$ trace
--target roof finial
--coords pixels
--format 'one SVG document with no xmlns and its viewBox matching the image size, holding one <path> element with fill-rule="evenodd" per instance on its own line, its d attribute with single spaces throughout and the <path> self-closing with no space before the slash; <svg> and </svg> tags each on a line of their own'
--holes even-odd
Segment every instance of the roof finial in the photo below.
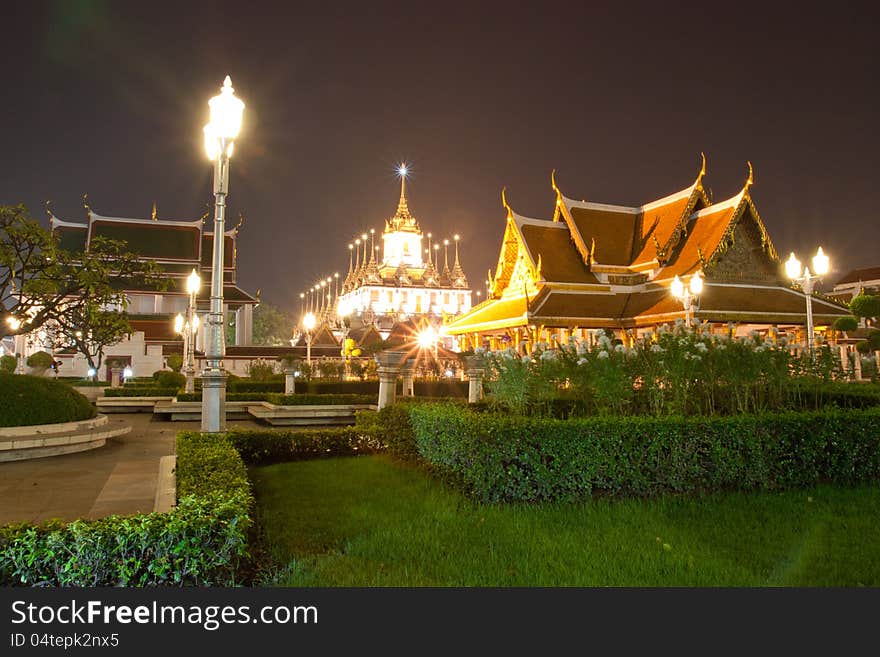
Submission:
<svg viewBox="0 0 880 657">
<path fill-rule="evenodd" d="M 747 161 L 748 169 L 749 173 L 745 184 L 744 191 L 747 191 L 754 183 L 753 168 L 750 161 Z"/>
<path fill-rule="evenodd" d="M 244 217 L 243 213 L 239 210 L 238 217 L 238 222 L 234 228 L 234 232 L 237 234 L 242 225 L 243 225 Z"/>
<path fill-rule="evenodd" d="M 707 165 L 705 153 L 701 151 L 701 168 L 697 178 L 697 182 L 698 184 L 706 174 L 707 170 Z"/>
<path fill-rule="evenodd" d="M 513 212 L 506 198 L 506 187 L 503 187 L 501 192 L 502 202 L 503 207 L 507 210 L 508 218 L 510 218 L 513 216 Z"/>
<path fill-rule="evenodd" d="M 51 209 L 51 200 L 47 199 L 45 202 L 45 209 L 47 214 L 50 219 L 50 220 L 54 218 L 54 214 Z"/>
<path fill-rule="evenodd" d="M 154 221 L 158 220 L 157 219 L 157 204 L 155 200 L 154 200 L 152 205 L 151 218 Z"/>
<path fill-rule="evenodd" d="M 89 204 L 88 196 L 87 192 L 82 195 L 83 206 L 85 210 L 89 213 L 91 213 L 91 208 Z"/>
<path fill-rule="evenodd" d="M 553 169 L 551 173 L 551 185 L 552 189 L 556 192 L 557 196 L 558 196 L 562 195 L 557 185 L 555 177 L 556 175 L 556 169 Z"/>
</svg>

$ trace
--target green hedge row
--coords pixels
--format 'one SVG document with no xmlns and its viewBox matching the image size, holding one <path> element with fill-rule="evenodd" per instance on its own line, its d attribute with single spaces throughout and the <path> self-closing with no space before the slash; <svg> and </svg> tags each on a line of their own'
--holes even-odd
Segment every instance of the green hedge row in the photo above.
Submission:
<svg viewBox="0 0 880 657">
<path fill-rule="evenodd" d="M 88 399 L 65 383 L 48 378 L 26 375 L 17 375 L 0 371 L 0 427 L 25 426 L 71 422 L 87 419 L 95 416 L 95 409 Z"/>
<path fill-rule="evenodd" d="M 177 438 L 177 469 L 178 505 L 171 512 L 109 517 L 93 521 L 79 520 L 66 524 L 55 521 L 38 526 L 22 524 L 0 527 L 0 586 L 80 586 L 229 585 L 234 583 L 239 564 L 247 554 L 247 539 L 253 500 L 245 466 L 229 439 L 182 432 Z"/>
<path fill-rule="evenodd" d="M 384 449 L 385 445 L 374 433 L 362 427 L 348 427 L 279 430 L 233 430 L 225 434 L 238 451 L 244 462 L 250 465 L 257 465 L 289 461 L 375 453 Z"/>
<path fill-rule="evenodd" d="M 227 401 L 265 401 L 277 405 L 335 405 L 358 404 L 377 404 L 377 396 L 369 395 L 343 394 L 334 395 L 330 394 L 303 394 L 287 395 L 276 393 L 258 393 L 227 393 L 226 397 Z M 202 401 L 202 393 L 177 393 L 177 401 Z"/>
<path fill-rule="evenodd" d="M 104 397 L 141 397 L 164 396 L 176 396 L 178 391 L 176 387 L 171 388 L 149 387 L 119 387 L 117 388 L 106 388 L 104 391 Z"/>
<path fill-rule="evenodd" d="M 846 484 L 880 478 L 880 407 L 863 410 L 838 409 L 708 418 L 654 417 L 615 417 L 560 420 L 518 417 L 477 412 L 454 405 L 413 405 L 409 411 L 417 451 L 425 460 L 458 479 L 471 494 L 483 501 L 571 500 L 597 493 L 644 496 L 670 492 L 688 493 L 727 490 L 770 490 L 808 486 L 824 481 Z"/>
</svg>

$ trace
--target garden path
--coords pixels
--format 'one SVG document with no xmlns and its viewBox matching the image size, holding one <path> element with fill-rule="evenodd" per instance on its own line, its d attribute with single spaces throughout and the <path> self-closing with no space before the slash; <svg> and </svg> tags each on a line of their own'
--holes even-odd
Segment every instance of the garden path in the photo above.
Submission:
<svg viewBox="0 0 880 657">
<path fill-rule="evenodd" d="M 168 422 L 155 419 L 149 413 L 109 414 L 110 426 L 131 425 L 132 432 L 108 440 L 105 446 L 85 452 L 21 461 L 0 463 L 0 525 L 23 521 L 36 523 L 54 518 L 69 521 L 79 518 L 93 519 L 115 514 L 130 514 L 152 511 L 158 478 L 160 457 L 173 454 L 176 432 L 183 430 L 199 430 L 199 422 Z M 229 425 L 253 427 L 254 422 L 240 421 Z"/>
</svg>

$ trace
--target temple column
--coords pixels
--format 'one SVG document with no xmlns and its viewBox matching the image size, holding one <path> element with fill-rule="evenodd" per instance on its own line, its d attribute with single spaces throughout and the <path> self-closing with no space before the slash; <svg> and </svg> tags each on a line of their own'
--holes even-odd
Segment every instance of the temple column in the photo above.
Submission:
<svg viewBox="0 0 880 657">
<path fill-rule="evenodd" d="M 245 304 L 238 309 L 235 314 L 235 342 L 237 346 L 247 346 L 252 345 L 253 341 L 252 336 L 253 312 L 253 306 L 249 304 Z"/>
<path fill-rule="evenodd" d="M 841 363 L 841 366 L 844 372 L 848 372 L 848 349 L 847 345 L 839 345 L 839 351 Z"/>
<path fill-rule="evenodd" d="M 400 372 L 402 379 L 402 397 L 414 397 L 414 361 L 409 359 L 401 368 Z"/>
<path fill-rule="evenodd" d="M 472 355 L 465 358 L 465 365 L 467 372 L 469 384 L 468 389 L 468 403 L 476 403 L 483 398 L 483 380 L 485 373 L 485 358 L 481 355 Z"/>
<path fill-rule="evenodd" d="M 407 352 L 392 351 L 388 350 L 375 355 L 375 359 L 378 365 L 379 390 L 378 401 L 378 408 L 381 409 L 391 404 L 395 401 L 395 395 L 396 381 L 402 365 L 408 356 Z"/>
</svg>

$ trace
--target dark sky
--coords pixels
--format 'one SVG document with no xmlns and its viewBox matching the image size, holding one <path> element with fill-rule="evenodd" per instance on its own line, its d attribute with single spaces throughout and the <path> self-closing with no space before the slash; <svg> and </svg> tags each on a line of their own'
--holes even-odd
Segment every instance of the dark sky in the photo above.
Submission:
<svg viewBox="0 0 880 657">
<path fill-rule="evenodd" d="M 155 199 L 161 218 L 195 219 L 211 201 L 211 166 L 203 157 L 201 128 L 207 120 L 207 103 L 228 73 L 247 107 L 231 170 L 230 210 L 247 216 L 239 240 L 239 281 L 249 292 L 261 287 L 264 299 L 298 311 L 298 294 L 319 277 L 347 267 L 347 243 L 354 234 L 381 224 L 395 209 L 399 189 L 393 166 L 403 158 L 413 165 L 409 205 L 427 232 L 462 235 L 462 264 L 476 286 L 495 263 L 505 221 L 499 195 L 503 185 L 516 212 L 550 219 L 554 197 L 548 178 L 553 167 L 567 196 L 635 206 L 689 186 L 698 171 L 700 150 L 707 152 L 709 186 L 717 202 L 740 191 L 750 159 L 756 172 L 753 197 L 780 253 L 796 250 L 805 260 L 820 243 L 832 259 L 831 282 L 854 267 L 880 264 L 877 202 L 878 10 L 855 11 L 849 3 L 825 3 L 815 11 L 811 3 L 543 2 L 521 8 L 517 2 L 302 3 L 4 2 L 0 63 L 3 122 L 0 203 L 24 202 L 41 219 L 46 198 L 61 218 L 83 220 L 81 194 L 87 191 L 93 209 L 107 215 L 148 217 Z"/>
</svg>

